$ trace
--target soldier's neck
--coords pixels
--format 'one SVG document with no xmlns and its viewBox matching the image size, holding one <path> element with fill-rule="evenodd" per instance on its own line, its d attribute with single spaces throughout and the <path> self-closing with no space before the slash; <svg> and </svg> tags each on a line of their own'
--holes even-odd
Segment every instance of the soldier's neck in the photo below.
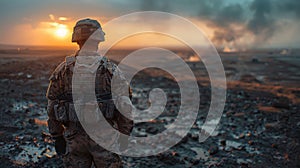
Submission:
<svg viewBox="0 0 300 168">
<path fill-rule="evenodd" d="M 85 45 L 83 46 L 79 46 L 79 50 L 90 51 L 97 51 L 98 49 L 98 45 L 94 46 L 89 45 Z"/>
<path fill-rule="evenodd" d="M 88 41 L 84 43 L 78 43 L 79 47 L 80 52 L 81 51 L 85 51 L 92 52 L 98 51 L 98 44 L 100 43 L 90 42 Z"/>
</svg>

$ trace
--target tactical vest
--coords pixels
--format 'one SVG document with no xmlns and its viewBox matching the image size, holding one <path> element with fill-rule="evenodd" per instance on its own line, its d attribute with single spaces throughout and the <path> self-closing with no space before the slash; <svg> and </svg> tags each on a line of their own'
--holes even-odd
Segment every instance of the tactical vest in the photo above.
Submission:
<svg viewBox="0 0 300 168">
<path fill-rule="evenodd" d="M 55 115 L 58 121 L 62 121 L 64 123 L 73 122 L 77 122 L 79 121 L 75 110 L 72 95 L 72 82 L 73 72 L 75 65 L 76 60 L 75 56 L 66 57 L 65 65 L 61 70 L 60 68 L 61 74 L 61 80 L 59 80 L 59 86 L 62 93 L 58 97 L 59 103 L 54 106 Z M 103 57 L 101 61 L 99 66 L 96 71 L 95 87 L 95 91 L 98 105 L 103 115 L 106 119 L 111 120 L 115 117 L 115 112 L 116 108 L 112 99 L 111 90 L 111 81 L 113 73 L 113 65 L 107 58 Z M 95 114 L 95 118 L 99 118 L 99 114 Z M 98 120 L 94 122 L 99 122 Z"/>
</svg>

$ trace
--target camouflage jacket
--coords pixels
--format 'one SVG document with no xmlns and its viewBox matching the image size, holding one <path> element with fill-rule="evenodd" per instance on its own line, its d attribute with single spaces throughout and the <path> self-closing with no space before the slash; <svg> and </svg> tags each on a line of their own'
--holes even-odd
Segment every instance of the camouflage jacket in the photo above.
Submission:
<svg viewBox="0 0 300 168">
<path fill-rule="evenodd" d="M 65 129 L 68 129 L 69 122 L 74 122 L 67 117 L 63 119 L 59 118 L 56 113 L 55 108 L 62 102 L 72 102 L 72 78 L 74 66 L 75 66 L 76 58 L 75 56 L 70 56 L 56 68 L 49 79 L 50 81 L 46 96 L 48 99 L 48 105 L 47 109 L 48 117 L 48 125 L 49 131 L 53 137 L 62 136 Z M 129 97 L 131 98 L 132 93 L 130 88 L 127 82 L 122 74 L 115 64 L 111 62 L 104 56 L 99 66 L 96 73 L 95 90 L 97 98 L 104 99 L 111 99 L 111 80 L 114 75 L 129 88 Z M 133 125 L 133 121 L 129 119 L 124 116 L 115 108 L 112 110 L 114 111 L 113 116 L 107 118 L 109 123 L 116 123 L 116 129 L 125 134 L 129 135 L 132 129 Z M 105 113 L 106 112 L 112 109 L 108 109 L 104 107 L 100 107 L 101 111 Z"/>
</svg>

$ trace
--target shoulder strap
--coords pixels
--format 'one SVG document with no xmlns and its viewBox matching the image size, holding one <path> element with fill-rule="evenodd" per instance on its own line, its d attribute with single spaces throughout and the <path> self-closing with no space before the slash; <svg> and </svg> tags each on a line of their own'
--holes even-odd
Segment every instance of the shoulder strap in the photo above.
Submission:
<svg viewBox="0 0 300 168">
<path fill-rule="evenodd" d="M 65 59 L 67 66 L 74 63 L 75 61 L 76 63 L 76 57 L 74 56 L 67 56 Z"/>
</svg>

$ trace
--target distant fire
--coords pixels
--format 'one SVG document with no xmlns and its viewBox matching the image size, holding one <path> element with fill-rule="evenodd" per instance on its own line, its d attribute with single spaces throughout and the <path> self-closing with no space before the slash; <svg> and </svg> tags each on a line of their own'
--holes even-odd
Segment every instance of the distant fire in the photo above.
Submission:
<svg viewBox="0 0 300 168">
<path fill-rule="evenodd" d="M 223 52 L 236 52 L 237 50 L 236 49 L 231 47 L 225 46 L 223 50 Z"/>
<path fill-rule="evenodd" d="M 193 55 L 189 57 L 188 60 L 190 62 L 196 62 L 200 61 L 200 59 L 197 55 Z"/>
</svg>

